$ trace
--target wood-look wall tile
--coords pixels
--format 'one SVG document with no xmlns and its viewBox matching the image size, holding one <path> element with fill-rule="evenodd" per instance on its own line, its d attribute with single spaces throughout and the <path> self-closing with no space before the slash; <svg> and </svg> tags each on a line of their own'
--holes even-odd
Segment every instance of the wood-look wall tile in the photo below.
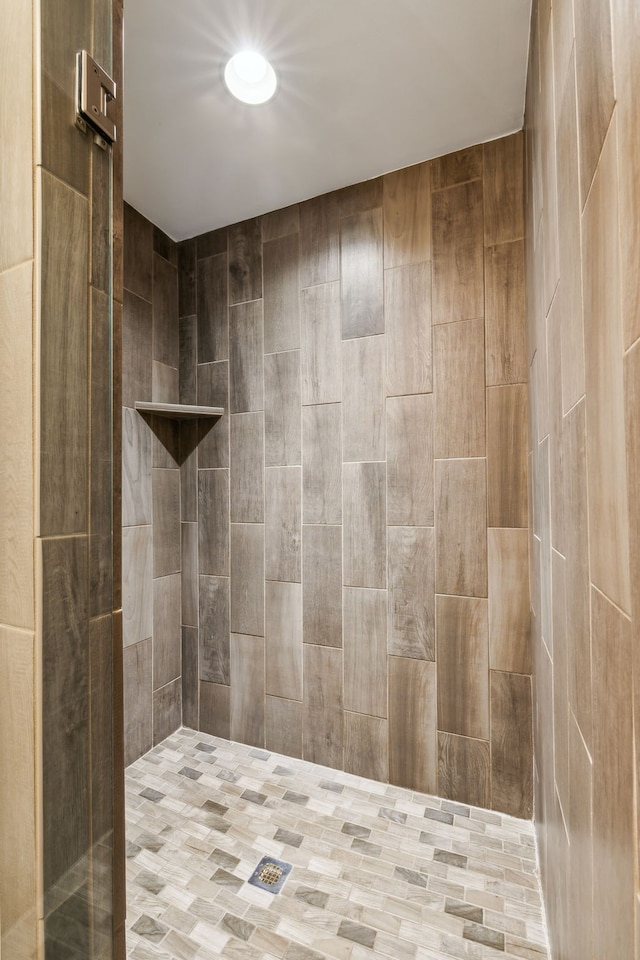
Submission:
<svg viewBox="0 0 640 960">
<path fill-rule="evenodd" d="M 342 531 L 340 526 L 304 524 L 302 538 L 303 627 L 303 642 L 337 647 L 342 647 Z"/>
<path fill-rule="evenodd" d="M 342 333 L 344 339 L 369 336 L 384 333 L 383 279 L 383 211 L 379 208 L 344 218 L 340 222 Z"/>
<path fill-rule="evenodd" d="M 383 179 L 384 239 L 384 259 L 385 267 L 393 267 L 429 260 L 431 255 L 431 163 L 425 162 L 388 174 Z"/>
<path fill-rule="evenodd" d="M 472 180 L 483 178 L 483 150 L 482 145 L 475 145 L 444 156 L 432 161 L 432 189 L 436 191 Z"/>
<path fill-rule="evenodd" d="M 87 200 L 47 173 L 41 172 L 42 212 L 40 307 L 40 454 L 40 535 L 77 533 L 88 530 L 87 487 L 88 455 L 86 441 L 88 426 L 87 403 L 88 375 L 88 237 L 89 225 Z"/>
<path fill-rule="evenodd" d="M 157 361 L 153 361 L 152 370 L 152 399 L 154 402 L 171 403 L 179 403 L 179 372 L 177 367 L 172 367 Z"/>
<path fill-rule="evenodd" d="M 182 717 L 182 685 L 180 677 L 153 692 L 153 742 L 154 746 L 160 743 L 181 727 Z"/>
<path fill-rule="evenodd" d="M 544 242 L 541 248 L 543 272 L 542 302 L 543 314 L 547 316 L 560 277 L 559 268 L 558 213 L 557 198 L 557 165 L 555 151 L 552 147 L 541 151 L 543 205 L 540 229 Z M 553 55 L 552 25 L 550 21 L 540 36 L 541 105 L 540 110 L 540 125 L 541 135 L 547 144 L 552 144 L 555 138 L 556 114 L 554 81 L 552 60 Z"/>
<path fill-rule="evenodd" d="M 437 596 L 436 601 L 437 676 L 438 698 L 438 726 L 439 730 L 477 739 L 488 740 L 490 731 L 489 676 L 488 604 L 486 600 L 467 597 Z"/>
<path fill-rule="evenodd" d="M 152 529 L 151 525 L 133 527 L 125 527 L 122 531 L 122 578 L 123 640 L 125 647 L 151 637 L 153 630 L 153 560 Z"/>
<path fill-rule="evenodd" d="M 181 675 L 181 667 L 180 574 L 153 579 L 153 687 L 155 691 Z"/>
<path fill-rule="evenodd" d="M 151 474 L 151 456 L 152 448 L 150 428 L 143 418 L 133 409 L 124 406 L 122 413 L 122 524 L 127 526 L 151 523 L 152 517 Z"/>
<path fill-rule="evenodd" d="M 226 254 L 228 251 L 228 229 L 224 227 L 197 236 L 195 239 L 196 243 L 196 256 L 197 260 L 207 259 L 217 255 Z"/>
<path fill-rule="evenodd" d="M 611 17 L 610 5 L 603 5 L 593 0 L 574 0 L 578 113 L 579 153 L 582 206 L 584 206 L 601 153 L 615 103 Z"/>
<path fill-rule="evenodd" d="M 528 436 L 527 413 L 527 389 L 525 383 L 486 388 L 487 420 L 488 523 L 493 527 L 526 527 L 528 519 L 527 466 Z"/>
<path fill-rule="evenodd" d="M 182 522 L 189 522 L 198 523 L 197 506 L 198 484 L 197 478 L 198 462 L 198 421 L 182 422 L 179 429 L 179 452 L 180 474 L 181 518 Z"/>
<path fill-rule="evenodd" d="M 125 647 L 123 657 L 123 691 L 125 726 L 124 744 L 125 748 L 125 764 L 128 765 L 150 750 L 153 744 L 152 685 L 152 639 L 149 638 Z"/>
<path fill-rule="evenodd" d="M 174 241 L 165 233 L 158 226 L 154 225 L 153 232 L 153 247 L 154 253 L 159 255 L 171 264 L 177 267 L 178 261 L 178 244 Z"/>
<path fill-rule="evenodd" d="M 299 233 L 300 225 L 299 208 L 297 203 L 288 207 L 266 214 L 261 217 L 261 227 L 263 244 L 269 241 L 292 234 Z"/>
<path fill-rule="evenodd" d="M 486 309 L 485 335 L 486 339 L 486 384 L 491 385 L 528 382 L 528 367 L 526 349 L 525 250 L 523 239 L 488 248 L 485 253 Z"/>
<path fill-rule="evenodd" d="M 153 523 L 153 537 L 154 577 L 164 576 L 179 572 L 181 563 L 180 532 L 180 472 L 176 469 L 153 469 L 152 476 Z"/>
<path fill-rule="evenodd" d="M 299 277 L 299 237 L 296 232 L 264 243 L 263 250 L 264 314 L 264 345 L 265 353 L 269 354 L 298 349 L 300 344 Z"/>
<path fill-rule="evenodd" d="M 197 327 L 198 363 L 206 363 L 228 359 L 229 355 L 229 325 L 227 253 L 222 253 L 197 261 Z"/>
<path fill-rule="evenodd" d="M 302 411 L 303 437 L 302 465 L 303 479 L 303 517 L 305 523 L 340 523 L 342 519 L 342 425 L 340 404 L 320 404 L 322 405 L 304 407 Z"/>
<path fill-rule="evenodd" d="M 387 397 L 432 392 L 431 277 L 431 265 L 427 261 L 385 270 L 384 281 L 385 310 L 386 382 Z"/>
<path fill-rule="evenodd" d="M 198 526 L 199 548 L 199 572 L 206 575 L 229 576 L 229 471 L 225 469 L 198 470 Z"/>
<path fill-rule="evenodd" d="M 428 526 L 433 525 L 434 512 L 433 501 L 433 397 L 427 393 L 422 395 L 388 398 L 386 403 L 387 447 L 387 524 L 398 525 Z"/>
<path fill-rule="evenodd" d="M 466 738 L 447 733 L 438 733 L 438 795 L 462 803 L 488 808 L 490 804 L 490 746 L 488 742 Z"/>
<path fill-rule="evenodd" d="M 528 529 L 507 529 L 489 528 L 488 533 L 489 633 L 490 647 L 490 664 L 492 669 L 512 673 L 531 674 L 531 648 L 529 597 L 529 576 Z"/>
<path fill-rule="evenodd" d="M 288 352 L 265 355 L 264 361 L 265 399 L 265 466 L 301 464 L 301 415 L 300 350 L 293 350 Z"/>
<path fill-rule="evenodd" d="M 634 875 L 636 855 L 635 845 L 633 716 L 629 706 L 632 701 L 632 673 L 629 668 L 632 661 L 633 635 L 631 621 L 592 585 L 593 710 L 593 842 L 596 859 L 594 873 L 594 950 L 595 955 L 631 956 L 634 943 Z"/>
<path fill-rule="evenodd" d="M 388 576 L 389 580 L 388 611 L 388 653 L 398 657 L 435 660 L 435 544 L 434 529 L 426 527 L 388 527 Z"/>
<path fill-rule="evenodd" d="M 388 724 L 386 719 L 345 711 L 345 743 L 344 766 L 346 771 L 358 776 L 376 780 L 383 783 L 388 781 Z"/>
<path fill-rule="evenodd" d="M 265 640 L 261 637 L 231 634 L 231 666 L 230 735 L 231 739 L 257 747 L 265 747 Z"/>
<path fill-rule="evenodd" d="M 230 580 L 226 577 L 201 576 L 198 578 L 199 586 L 199 638 L 198 642 L 199 676 L 200 680 L 227 685 L 231 683 L 230 666 Z"/>
<path fill-rule="evenodd" d="M 568 810 L 569 802 L 569 738 L 570 710 L 568 675 L 568 659 L 566 611 L 567 607 L 566 588 L 566 559 L 553 548 L 551 554 L 552 627 L 553 635 L 552 651 L 553 659 L 553 720 L 554 742 L 554 776 L 556 793 L 563 810 Z"/>
<path fill-rule="evenodd" d="M 289 757 L 302 758 L 303 722 L 303 706 L 302 702 L 267 696 L 265 708 L 265 746 L 267 750 L 276 752 Z"/>
<path fill-rule="evenodd" d="M 343 662 L 342 651 L 332 647 L 304 644 L 304 692 L 303 715 L 303 758 L 312 762 L 339 769 L 343 768 L 344 751 L 343 688 L 342 680 Z"/>
<path fill-rule="evenodd" d="M 484 394 L 485 388 L 485 345 L 484 322 L 479 319 L 438 325 L 434 329 L 434 390 L 435 402 L 434 453 L 437 458 L 481 457 L 485 455 L 486 432 Z"/>
<path fill-rule="evenodd" d="M 195 315 L 179 319 L 179 402 L 186 404 L 195 404 L 197 400 L 197 318 Z"/>
<path fill-rule="evenodd" d="M 347 461 L 384 460 L 385 453 L 384 388 L 385 339 L 382 335 L 343 341 L 342 349 L 342 373 L 343 391 L 342 410 L 343 432 L 343 459 Z"/>
<path fill-rule="evenodd" d="M 90 281 L 94 289 L 102 291 L 107 295 L 111 292 L 113 271 L 113 297 L 122 303 L 122 273 L 116 281 L 117 254 L 112 253 L 112 247 L 119 243 L 116 236 L 117 222 L 112 223 L 112 185 L 110 156 L 107 152 L 93 150 L 91 154 L 90 192 L 91 202 L 91 268 Z M 116 190 L 114 185 L 113 198 L 113 206 L 114 214 L 117 203 Z"/>
<path fill-rule="evenodd" d="M 346 463 L 343 468 L 343 576 L 345 585 L 378 588 L 386 588 L 386 532 L 385 479 L 386 469 L 384 463 Z"/>
<path fill-rule="evenodd" d="M 491 670 L 491 793 L 492 808 L 516 817 L 527 819 L 531 818 L 533 797 L 532 789 L 533 765 L 531 677 Z"/>
<path fill-rule="evenodd" d="M 155 252 L 153 258 L 153 291 L 152 295 L 153 315 L 153 359 L 176 368 L 179 364 L 178 315 L 178 287 L 177 268 Z"/>
<path fill-rule="evenodd" d="M 487 597 L 487 577 L 486 465 L 484 459 L 435 461 L 436 588 L 437 593 L 473 597 Z"/>
<path fill-rule="evenodd" d="M 137 297 L 145 300 L 150 303 L 152 298 L 153 244 L 153 225 L 141 214 L 127 203 L 124 203 L 124 288 Z"/>
<path fill-rule="evenodd" d="M 199 689 L 200 693 L 199 702 L 199 729 L 206 733 L 226 739 L 230 739 L 230 686 L 200 681 Z"/>
<path fill-rule="evenodd" d="M 263 311 L 262 300 L 232 306 L 229 311 L 230 369 L 230 413 L 264 410 L 263 339 Z"/>
<path fill-rule="evenodd" d="M 72 92 L 68 86 L 64 89 L 43 71 L 40 76 L 41 96 L 41 140 L 42 166 L 60 180 L 84 195 L 89 195 L 90 187 L 90 169 L 92 157 L 91 145 L 88 137 L 78 141 L 75 125 L 67 121 L 75 109 Z"/>
<path fill-rule="evenodd" d="M 137 400 L 151 401 L 152 397 L 152 364 L 150 360 L 152 347 L 152 309 L 150 303 L 125 290 L 124 295 L 122 342 L 122 403 L 126 406 L 133 408 Z"/>
<path fill-rule="evenodd" d="M 198 573 L 199 569 L 198 546 L 198 522 L 185 523 L 181 522 L 181 547 L 182 563 L 181 572 L 182 578 L 181 601 L 181 624 L 198 627 Z"/>
<path fill-rule="evenodd" d="M 198 421 L 198 465 L 202 468 L 229 467 L 229 426 L 230 422 L 229 407 L 229 365 L 228 360 L 209 364 L 197 365 L 197 402 L 204 405 L 221 406 L 225 409 L 225 414 L 216 421 Z"/>
<path fill-rule="evenodd" d="M 619 224 L 617 194 L 616 123 L 614 119 L 605 143 L 583 217 L 583 236 L 584 256 L 583 291 L 585 332 L 588 493 L 591 570 L 591 582 L 626 612 L 630 613 L 631 595 L 629 565 L 628 512 L 624 426 L 623 341 L 619 278 Z M 585 1 L 583 14 L 599 15 L 594 4 Z"/>
<path fill-rule="evenodd" d="M 524 237 L 524 161 L 524 138 L 521 132 L 483 144 L 484 162 L 484 192 L 485 242 L 487 246 L 520 239 Z"/>
<path fill-rule="evenodd" d="M 335 281 L 330 283 L 318 285 L 301 291 L 301 360 L 302 404 L 310 404 L 339 402 L 342 397 L 341 368 L 341 345 L 342 335 L 340 293 L 340 283 Z"/>
<path fill-rule="evenodd" d="M 433 235 L 432 320 L 434 324 L 484 317 L 483 191 L 482 181 L 477 180 L 435 193 L 432 197 L 433 209 Z"/>
<path fill-rule="evenodd" d="M 383 590 L 371 590 L 346 587 L 343 592 L 344 654 L 344 710 L 381 717 L 387 717 L 387 593 Z"/>
<path fill-rule="evenodd" d="M 262 244 L 260 219 L 251 219 L 228 228 L 229 272 L 229 303 L 233 304 L 260 299 L 262 295 Z"/>
<path fill-rule="evenodd" d="M 435 663 L 393 656 L 389 660 L 389 782 L 414 790 L 433 794 L 437 792 L 437 770 L 436 667 Z"/>
<path fill-rule="evenodd" d="M 336 191 L 336 198 L 339 218 L 345 218 L 363 212 L 382 207 L 383 203 L 383 177 L 378 177 L 353 184 Z"/>
<path fill-rule="evenodd" d="M 267 468 L 265 472 L 265 575 L 267 579 L 294 582 L 301 582 L 301 495 L 301 468 L 296 466 Z"/>
<path fill-rule="evenodd" d="M 230 419 L 230 438 L 231 452 L 230 483 L 231 493 L 230 500 L 231 516 L 232 522 L 262 523 L 264 518 L 264 414 L 259 412 L 232 415 Z"/>
<path fill-rule="evenodd" d="M 300 224 L 300 287 L 304 288 L 340 279 L 340 242 L 337 200 L 334 192 L 302 203 L 299 208 Z"/>
<path fill-rule="evenodd" d="M 196 258 L 197 246 L 196 238 L 181 241 L 177 246 L 178 256 L 178 279 L 179 307 L 178 314 L 180 318 L 195 317 L 197 313 L 197 262 Z"/>
<path fill-rule="evenodd" d="M 232 523 L 231 528 L 231 612 L 230 623 L 231 631 L 236 633 L 242 632 L 256 636 L 264 636 L 264 547 L 265 533 L 263 524 L 244 524 Z"/>
<path fill-rule="evenodd" d="M 569 864 L 569 920 L 572 942 L 579 956 L 593 956 L 593 859 L 592 836 L 593 796 L 593 763 L 574 718 L 571 714 L 569 731 L 570 785 L 570 795 L 567 816 L 567 823 L 571 848 L 571 856 Z"/>
<path fill-rule="evenodd" d="M 302 585 L 298 583 L 275 582 L 267 580 L 265 584 L 265 653 L 266 673 L 265 690 L 269 696 L 301 701 L 303 694 L 303 650 L 302 627 Z"/>
</svg>

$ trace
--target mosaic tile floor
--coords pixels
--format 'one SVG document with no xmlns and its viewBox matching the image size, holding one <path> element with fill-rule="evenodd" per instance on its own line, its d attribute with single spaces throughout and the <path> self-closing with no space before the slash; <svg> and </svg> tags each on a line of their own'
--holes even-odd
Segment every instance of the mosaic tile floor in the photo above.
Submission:
<svg viewBox="0 0 640 960">
<path fill-rule="evenodd" d="M 128 952 L 130 960 L 323 960 L 372 960 L 447 960 L 453 958 L 544 960 L 548 957 L 532 827 L 528 822 L 438 799 L 182 729 L 127 768 L 128 881 Z M 264 856 L 293 865 L 279 893 L 275 894 L 247 883 Z"/>
</svg>

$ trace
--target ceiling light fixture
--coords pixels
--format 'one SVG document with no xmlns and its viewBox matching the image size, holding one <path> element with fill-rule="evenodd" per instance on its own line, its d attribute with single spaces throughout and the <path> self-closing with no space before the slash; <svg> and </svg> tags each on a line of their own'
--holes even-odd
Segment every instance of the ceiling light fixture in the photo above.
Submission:
<svg viewBox="0 0 640 960">
<path fill-rule="evenodd" d="M 253 104 L 261 104 L 267 102 L 275 93 L 277 86 L 277 78 L 274 70 L 270 63 L 260 54 L 254 51 L 243 51 L 232 56 L 225 67 L 224 76 L 226 85 L 231 94 L 244 103 Z"/>
</svg>

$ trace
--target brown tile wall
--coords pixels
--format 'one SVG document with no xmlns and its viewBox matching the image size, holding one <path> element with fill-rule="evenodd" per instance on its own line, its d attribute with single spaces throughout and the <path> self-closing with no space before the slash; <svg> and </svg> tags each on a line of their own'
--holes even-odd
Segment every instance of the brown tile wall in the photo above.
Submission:
<svg viewBox="0 0 640 960">
<path fill-rule="evenodd" d="M 593 0 L 547 0 L 534 5 L 526 112 L 528 351 L 530 393 L 531 531 L 531 586 L 534 673 L 535 811 L 553 955 L 561 958 L 640 957 L 640 910 L 638 844 L 640 661 L 638 641 L 640 530 L 638 502 L 640 395 L 640 285 L 640 181 L 637 170 L 640 153 L 640 7 L 626 0 L 603 3 Z"/>
<path fill-rule="evenodd" d="M 182 434 L 183 714 L 185 723 L 233 739 L 303 756 L 316 762 L 529 817 L 532 809 L 531 704 L 527 547 L 527 427 L 522 134 L 424 164 L 178 244 L 180 400 L 225 406 L 224 418 Z M 146 277 L 146 291 L 131 292 L 130 312 L 145 337 L 151 329 L 149 252 L 145 268 L 137 258 L 137 275 Z M 124 532 L 135 544 L 137 577 L 143 576 L 150 514 L 142 512 Z M 150 391 L 149 341 L 129 350 L 141 384 Z M 135 653 L 136 669 L 151 683 L 144 653 Z M 134 433 L 148 429 L 125 410 Z M 134 217 L 129 228 L 142 238 L 143 225 Z M 151 744 L 149 719 L 138 731 Z"/>
</svg>

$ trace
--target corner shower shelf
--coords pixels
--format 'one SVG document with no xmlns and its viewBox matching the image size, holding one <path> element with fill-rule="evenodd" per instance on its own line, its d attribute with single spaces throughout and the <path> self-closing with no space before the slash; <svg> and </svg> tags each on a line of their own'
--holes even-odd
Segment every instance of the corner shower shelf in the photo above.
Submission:
<svg viewBox="0 0 640 960">
<path fill-rule="evenodd" d="M 212 419 L 221 417 L 224 413 L 224 408 L 207 406 L 181 404 L 135 401 L 135 409 L 141 413 L 147 413 L 166 418 L 177 420 L 200 419 Z"/>
</svg>

